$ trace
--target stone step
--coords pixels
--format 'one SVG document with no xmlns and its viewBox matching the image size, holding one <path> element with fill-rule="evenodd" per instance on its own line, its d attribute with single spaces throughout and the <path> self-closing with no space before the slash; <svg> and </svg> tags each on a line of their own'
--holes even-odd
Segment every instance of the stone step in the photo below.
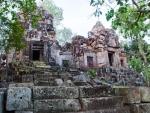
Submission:
<svg viewBox="0 0 150 113">
<path fill-rule="evenodd" d="M 77 111 L 81 110 L 81 106 L 78 99 L 49 99 L 47 100 L 35 100 L 34 103 L 34 113 L 43 113 L 58 112 L 56 113 L 63 112 L 79 112 Z"/>
<path fill-rule="evenodd" d="M 63 83 L 63 80 L 62 79 L 50 78 L 51 79 L 47 78 L 47 81 L 45 77 L 45 80 L 41 79 L 42 80 L 38 79 L 40 80 L 34 80 L 34 85 L 37 86 L 43 86 L 47 87 L 48 86 L 53 86 L 51 87 L 55 86 L 58 86 Z M 58 80 L 59 80 L 59 81 L 58 82 Z M 60 84 L 60 82 L 61 82 L 61 83 Z"/>
<path fill-rule="evenodd" d="M 34 85 L 37 86 L 55 86 L 55 84 L 53 83 L 49 83 L 49 81 L 44 81 L 40 80 L 38 81 L 34 81 Z"/>
<path fill-rule="evenodd" d="M 91 110 L 106 109 L 121 108 L 123 107 L 123 98 L 121 97 L 101 97 L 97 98 L 83 98 L 80 100 L 82 104 L 82 109 L 85 110 Z"/>
<path fill-rule="evenodd" d="M 107 109 L 101 110 L 87 111 L 73 112 L 61 112 L 55 111 L 57 112 L 52 111 L 54 112 L 48 112 L 50 111 L 46 112 L 46 110 L 44 113 L 130 113 L 129 108 L 119 108 L 117 109 Z M 33 111 L 15 111 L 15 113 L 33 113 Z M 41 112 L 39 111 L 36 113 L 43 113 L 43 112 L 42 110 Z"/>
<path fill-rule="evenodd" d="M 60 113 L 63 112 L 75 112 L 84 111 L 95 110 L 112 109 L 123 108 L 122 97 L 103 97 L 99 98 L 91 98 L 75 99 L 46 99 L 38 100 L 34 100 L 34 105 L 35 113 L 40 113 L 45 112 L 43 113 L 54 112 Z"/>
<path fill-rule="evenodd" d="M 58 99 L 65 98 L 67 99 L 72 98 L 76 99 L 77 98 L 89 98 L 102 97 L 106 97 L 111 96 L 112 92 L 111 93 L 111 88 L 107 86 L 101 86 L 93 87 L 89 86 L 75 87 L 77 86 L 71 87 L 61 86 L 35 86 L 33 89 L 33 97 L 36 99 L 55 99 L 53 98 Z M 42 85 L 41 84 L 45 85 L 49 85 L 53 83 L 53 85 L 55 81 L 51 81 L 51 83 L 48 82 L 50 81 L 40 81 L 40 83 L 38 84 Z"/>
<path fill-rule="evenodd" d="M 130 113 L 130 112 L 129 108 L 117 108 L 113 109 L 109 109 L 97 110 L 88 111 L 74 112 L 60 112 L 63 113 Z M 53 113 L 54 113 L 54 112 L 53 111 Z M 58 112 L 57 111 L 57 113 L 58 113 Z"/>
<path fill-rule="evenodd" d="M 80 98 L 87 98 L 102 97 L 110 96 L 114 93 L 111 92 L 113 91 L 111 87 L 107 86 L 98 86 L 94 87 L 88 86 L 80 86 L 79 88 L 80 94 Z"/>
<path fill-rule="evenodd" d="M 77 87 L 63 87 L 55 86 L 51 87 L 45 86 L 35 86 L 33 89 L 33 98 L 36 99 L 55 99 L 53 98 L 57 99 L 61 99 L 65 98 L 67 99 L 71 98 L 72 99 L 79 98 L 79 91 Z"/>
</svg>

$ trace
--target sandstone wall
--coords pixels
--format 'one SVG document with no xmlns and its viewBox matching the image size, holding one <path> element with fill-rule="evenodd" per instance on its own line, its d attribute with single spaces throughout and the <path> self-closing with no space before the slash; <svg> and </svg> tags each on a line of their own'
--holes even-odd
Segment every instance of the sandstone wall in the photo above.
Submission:
<svg viewBox="0 0 150 113">
<path fill-rule="evenodd" d="M 34 86 L 30 84 L 24 83 L 25 84 L 10 85 L 8 89 L 0 89 L 0 113 L 10 113 L 8 112 L 15 113 L 150 113 L 150 88 L 146 87 L 114 87 L 112 90 L 110 87 L 102 86 L 97 87 L 83 86 L 78 87 L 48 86 Z"/>
</svg>

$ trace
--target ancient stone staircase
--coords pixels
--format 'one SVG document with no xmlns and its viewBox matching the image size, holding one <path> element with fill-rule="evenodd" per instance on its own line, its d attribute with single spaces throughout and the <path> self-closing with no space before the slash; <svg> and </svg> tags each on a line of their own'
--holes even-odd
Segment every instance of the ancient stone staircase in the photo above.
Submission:
<svg viewBox="0 0 150 113">
<path fill-rule="evenodd" d="M 39 113 L 62 113 L 66 112 L 81 113 L 121 113 L 121 111 L 124 111 L 124 113 L 128 113 L 128 111 L 124 109 L 123 104 L 123 98 L 119 96 L 111 96 L 109 93 L 109 88 L 107 87 L 96 87 L 94 88 L 85 86 L 79 87 L 70 87 L 50 86 L 35 86 L 33 89 L 34 110 L 34 112 Z"/>
<path fill-rule="evenodd" d="M 80 82 L 76 85 L 73 79 L 74 75 L 70 75 L 70 73 L 62 71 L 57 71 L 52 69 L 46 68 L 37 67 L 33 77 L 33 82 L 27 83 L 18 83 L 10 84 L 8 89 L 5 89 L 7 93 L 8 94 L 4 94 L 7 96 L 6 101 L 3 97 L 4 93 L 0 93 L 0 103 L 1 101 L 0 107 L 4 109 L 0 113 L 35 113 L 146 113 L 144 112 L 130 112 L 129 105 L 127 108 L 126 104 L 130 104 L 137 105 L 133 103 L 138 103 L 139 107 L 141 101 L 140 92 L 138 89 L 132 88 L 134 89 L 129 88 L 130 90 L 123 88 L 115 93 L 112 87 L 105 85 L 93 85 Z M 125 96 L 127 96 L 131 102 L 129 102 L 125 101 L 124 95 Z M 137 110 L 137 109 L 134 105 L 134 109 Z M 146 108 L 148 105 L 150 104 L 146 104 Z M 0 91 L 0 92 L 4 92 L 5 91 Z"/>
<path fill-rule="evenodd" d="M 34 78 L 34 83 L 32 99 L 34 108 L 32 112 L 39 113 L 88 113 L 120 113 L 124 110 L 124 113 L 129 113 L 128 109 L 124 108 L 123 103 L 123 97 L 118 96 L 114 96 L 111 87 L 107 86 L 97 86 L 93 87 L 89 85 L 85 86 L 87 85 L 82 86 L 81 83 L 78 87 L 73 83 L 70 84 L 72 85 L 67 84 L 66 86 L 67 81 L 69 78 L 69 73 L 63 72 L 58 72 L 50 70 L 52 71 L 49 72 L 37 73 Z M 57 82 L 58 79 L 60 83 Z"/>
</svg>

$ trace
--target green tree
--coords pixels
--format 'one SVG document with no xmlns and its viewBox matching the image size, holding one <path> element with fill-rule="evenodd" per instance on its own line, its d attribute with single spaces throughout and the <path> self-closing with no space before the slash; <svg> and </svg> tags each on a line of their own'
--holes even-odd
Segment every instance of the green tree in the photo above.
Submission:
<svg viewBox="0 0 150 113">
<path fill-rule="evenodd" d="M 24 45 L 21 40 L 24 34 L 24 28 L 20 22 L 19 22 L 17 13 L 20 12 L 23 17 L 25 21 L 31 20 L 34 26 L 34 23 L 36 23 L 35 19 L 37 16 L 35 12 L 36 10 L 36 4 L 35 0 L 0 0 L 0 30 L 1 44 L 0 42 L 1 48 L 3 48 L 4 49 L 6 53 L 8 53 L 10 49 L 15 48 L 17 50 L 18 50 L 22 49 Z"/>
<path fill-rule="evenodd" d="M 129 63 L 133 69 L 137 70 L 136 71 L 144 73 L 147 78 L 149 78 L 150 74 L 148 70 L 150 70 L 149 56 L 150 56 L 148 51 L 150 46 L 144 41 L 144 38 L 149 36 L 150 32 L 150 12 L 150 1 L 148 0 L 115 0 L 110 4 L 114 4 L 118 6 L 113 7 L 109 4 L 109 0 L 91 0 L 91 5 L 94 7 L 100 7 L 97 9 L 100 13 L 101 11 L 101 6 L 105 5 L 108 6 L 108 11 L 106 14 L 106 19 L 112 23 L 112 27 L 117 30 L 126 38 L 131 40 L 131 44 L 125 46 L 125 49 L 128 53 L 129 59 Z"/>
</svg>

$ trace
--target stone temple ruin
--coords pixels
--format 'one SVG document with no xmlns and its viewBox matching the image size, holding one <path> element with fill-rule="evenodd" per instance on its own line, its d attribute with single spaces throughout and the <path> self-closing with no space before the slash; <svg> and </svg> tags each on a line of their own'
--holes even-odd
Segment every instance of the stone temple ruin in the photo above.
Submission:
<svg viewBox="0 0 150 113">
<path fill-rule="evenodd" d="M 126 55 L 122 48 L 120 46 L 118 39 L 118 37 L 114 30 L 110 29 L 106 29 L 101 23 L 102 22 L 97 22 L 92 29 L 88 34 L 88 38 L 86 38 L 82 36 L 74 36 L 71 43 L 66 43 L 63 47 L 59 45 L 58 41 L 56 39 L 56 34 L 55 30 L 53 26 L 53 18 L 51 14 L 44 10 L 40 10 L 42 14 L 42 18 L 38 23 L 37 28 L 32 28 L 30 22 L 26 22 L 22 19 L 21 15 L 19 16 L 21 21 L 25 27 L 26 29 L 25 41 L 27 45 L 27 48 L 23 50 L 22 54 L 20 58 L 20 59 L 24 59 L 27 58 L 33 61 L 43 61 L 51 65 L 70 66 L 74 66 L 78 68 L 99 67 L 104 67 L 110 66 L 118 68 L 122 67 L 126 68 L 127 66 L 127 62 Z"/>
<path fill-rule="evenodd" d="M 25 22 L 21 15 L 19 16 L 22 23 L 26 29 L 25 42 L 28 47 L 19 53 L 11 53 L 8 57 L 8 66 L 7 70 L 5 61 L 6 57 L 2 56 L 2 63 L 3 67 L 0 67 L 0 113 L 123 113 L 150 113 L 150 88 L 144 86 L 144 79 L 142 75 L 128 68 L 126 55 L 122 48 L 120 47 L 117 34 L 111 29 L 106 29 L 99 21 L 88 34 L 87 38 L 81 36 L 74 36 L 71 43 L 67 43 L 63 46 L 60 46 L 56 38 L 55 28 L 53 26 L 53 16 L 46 11 L 40 8 L 40 11 L 42 15 L 42 19 L 38 23 L 37 28 L 32 28 L 30 22 Z M 86 71 L 91 69 L 94 70 L 95 76 L 90 76 L 90 71 Z M 14 60 L 16 62 L 10 62 Z"/>
</svg>

